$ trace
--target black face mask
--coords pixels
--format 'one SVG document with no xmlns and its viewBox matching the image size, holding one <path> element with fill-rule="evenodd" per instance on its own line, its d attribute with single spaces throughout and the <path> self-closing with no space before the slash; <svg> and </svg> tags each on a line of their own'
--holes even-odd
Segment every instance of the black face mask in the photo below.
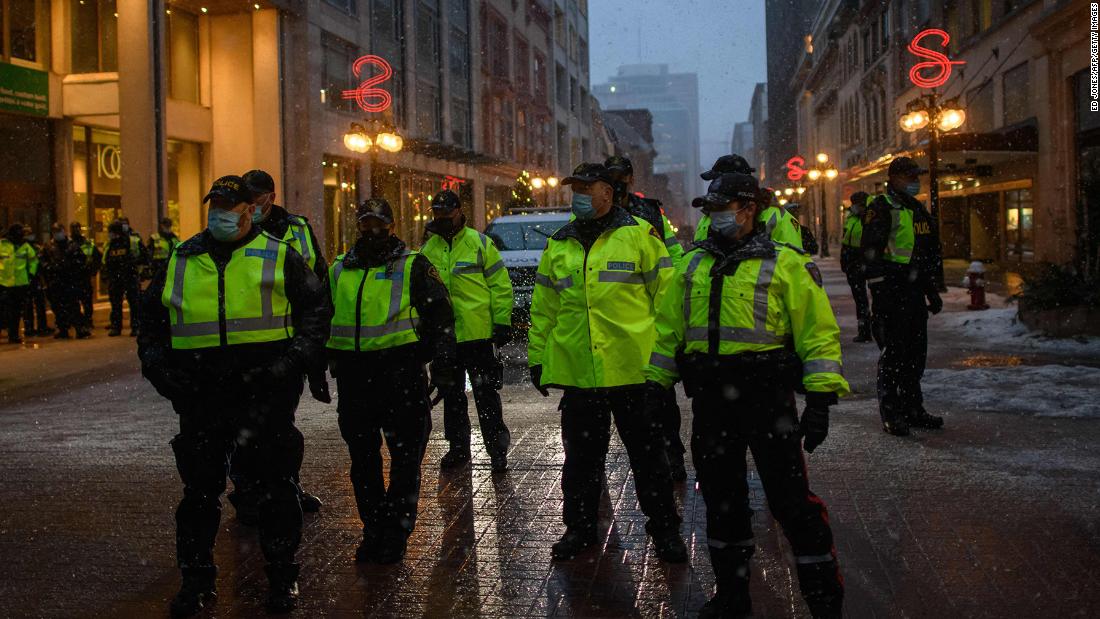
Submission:
<svg viewBox="0 0 1100 619">
<path fill-rule="evenodd" d="M 386 228 L 372 228 L 366 231 L 361 231 L 360 236 L 360 240 L 369 244 L 376 244 L 385 241 L 390 237 L 390 231 Z"/>
</svg>

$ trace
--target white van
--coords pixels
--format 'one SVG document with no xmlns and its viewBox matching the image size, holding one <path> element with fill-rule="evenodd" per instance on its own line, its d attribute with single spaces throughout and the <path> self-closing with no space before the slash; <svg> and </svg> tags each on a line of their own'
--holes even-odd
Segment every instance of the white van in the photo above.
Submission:
<svg viewBox="0 0 1100 619">
<path fill-rule="evenodd" d="M 512 322 L 519 328 L 529 325 L 531 298 L 537 268 L 548 239 L 570 220 L 570 213 L 568 209 L 559 211 L 541 210 L 520 214 L 507 215 L 496 218 L 487 226 L 485 233 L 497 246 L 511 278 L 515 300 Z"/>
</svg>

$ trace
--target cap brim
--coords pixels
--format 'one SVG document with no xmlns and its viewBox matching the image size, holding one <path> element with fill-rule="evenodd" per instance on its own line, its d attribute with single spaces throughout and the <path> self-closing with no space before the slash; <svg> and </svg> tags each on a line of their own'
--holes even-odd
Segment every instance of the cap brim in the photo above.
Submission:
<svg viewBox="0 0 1100 619">
<path fill-rule="evenodd" d="M 231 191 L 219 189 L 212 190 L 203 199 L 202 203 L 204 204 L 216 198 L 219 198 L 232 201 L 236 204 L 238 200 L 238 196 Z"/>
<path fill-rule="evenodd" d="M 371 212 L 367 212 L 357 218 L 357 221 L 362 221 L 369 218 L 374 218 L 379 220 L 384 223 L 389 224 L 393 223 L 392 218 L 376 213 Z"/>
<path fill-rule="evenodd" d="M 695 208 L 700 208 L 707 205 L 714 205 L 723 206 L 728 204 L 734 200 L 734 198 L 723 194 L 709 193 L 704 196 L 694 198 L 691 205 Z"/>
<path fill-rule="evenodd" d="M 594 182 L 602 179 L 592 176 L 571 176 L 564 179 L 560 182 L 561 185 L 584 184 Z"/>
<path fill-rule="evenodd" d="M 718 178 L 721 174 L 713 170 L 709 170 L 699 175 L 701 179 L 710 181 Z"/>
</svg>

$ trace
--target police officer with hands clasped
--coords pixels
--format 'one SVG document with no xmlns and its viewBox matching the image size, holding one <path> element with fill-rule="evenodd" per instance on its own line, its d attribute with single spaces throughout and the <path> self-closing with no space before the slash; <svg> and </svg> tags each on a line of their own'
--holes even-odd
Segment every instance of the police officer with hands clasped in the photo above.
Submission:
<svg viewBox="0 0 1100 619">
<path fill-rule="evenodd" d="M 464 375 L 469 373 L 482 435 L 494 473 L 506 470 L 510 433 L 504 421 L 499 391 L 503 386 L 503 366 L 498 349 L 509 341 L 512 335 L 511 319 L 513 296 L 511 281 L 496 245 L 485 235 L 467 225 L 458 194 L 445 189 L 434 196 L 431 203 L 433 219 L 426 228 L 432 233 L 420 252 L 434 265 L 448 289 L 454 308 L 458 361 L 461 373 L 453 389 L 443 393 L 445 435 L 450 447 L 440 462 L 442 469 L 455 467 L 470 461 L 470 425 Z"/>
<path fill-rule="evenodd" d="M 551 387 L 565 390 L 559 406 L 565 459 L 562 472 L 563 514 L 567 530 L 551 550 L 555 560 L 570 560 L 597 543 L 597 518 L 612 419 L 626 448 L 642 510 L 648 518 L 645 530 L 652 536 L 658 557 L 668 562 L 686 562 L 688 553 L 679 533 L 680 516 L 677 512 L 663 440 L 645 405 L 644 370 L 653 343 L 655 306 L 672 277 L 672 263 L 658 230 L 614 204 L 615 178 L 605 165 L 585 162 L 561 183 L 573 189 L 572 210 L 575 218 L 550 237 L 538 268 L 532 302 L 528 354 L 532 384 L 546 397 Z"/>
<path fill-rule="evenodd" d="M 895 436 L 908 436 L 911 427 L 933 429 L 942 428 L 943 418 L 928 413 L 924 408 L 920 382 L 925 369 L 928 342 L 927 323 L 929 314 L 938 314 L 943 308 L 936 281 L 942 258 L 937 229 L 931 215 L 915 197 L 920 191 L 920 175 L 926 172 L 908 157 L 898 157 L 889 164 L 887 189 L 870 201 L 863 215 L 861 248 L 866 280 L 871 292 L 874 328 L 882 350 L 878 366 L 877 385 L 880 413 L 884 431 Z"/>
<path fill-rule="evenodd" d="M 645 376 L 658 390 L 681 378 L 693 405 L 692 456 L 706 508 L 708 546 L 718 592 L 701 610 L 704 617 L 746 616 L 752 612 L 749 596 L 750 559 L 754 551 L 745 459 L 745 450 L 751 450 L 771 511 L 786 534 L 795 555 L 801 591 L 815 617 L 840 617 L 843 591 L 824 503 L 810 491 L 802 449 L 813 452 L 827 437 L 829 406 L 850 390 L 841 373 L 839 330 L 816 265 L 800 250 L 773 242 L 758 216 L 761 206 L 769 201 L 750 174 L 724 173 L 710 183 L 708 194 L 692 202 L 711 217 L 709 235 L 684 257 L 661 302 L 656 324 L 657 339 Z M 795 404 L 795 389 L 806 391 L 806 406 L 800 421 Z"/>
<path fill-rule="evenodd" d="M 444 394 L 457 387 L 459 379 L 455 348 L 455 319 L 446 287 L 429 259 L 408 249 L 393 233 L 395 220 L 392 209 L 385 199 L 371 198 L 357 208 L 359 238 L 351 250 L 337 258 L 329 270 L 328 285 L 334 311 L 327 345 L 330 367 L 337 382 L 339 427 L 351 455 L 351 482 L 363 529 L 363 537 L 355 560 L 386 564 L 400 562 L 415 524 L 421 481 L 421 465 L 431 427 L 431 405 L 425 365 L 431 361 L 431 385 Z M 389 487 L 385 486 L 381 450 L 383 437 L 390 452 Z"/>
<path fill-rule="evenodd" d="M 171 443 L 185 492 L 176 512 L 177 557 L 184 583 L 169 607 L 174 617 L 194 614 L 215 596 L 214 544 L 219 525 L 227 462 L 237 450 L 252 449 L 260 484 L 259 535 L 270 586 L 268 608 L 284 612 L 294 608 L 298 599 L 296 551 L 301 539 L 302 513 L 294 480 L 302 460 L 304 441 L 293 420 L 302 390 L 302 375 L 322 356 L 330 312 L 321 283 L 296 250 L 252 224 L 253 199 L 240 177 L 228 176 L 216 180 L 203 202 L 210 201 L 207 229 L 176 247 L 164 271 L 157 273 L 144 295 L 138 344 L 143 374 L 163 396 L 171 400 L 181 427 Z"/>
<path fill-rule="evenodd" d="M 860 191 L 850 195 L 850 205 L 844 223 L 840 261 L 841 269 L 845 274 L 856 305 L 858 332 L 853 342 L 858 343 L 870 342 L 872 338 L 871 331 L 871 315 L 864 270 L 861 245 L 862 239 L 862 219 L 869 197 L 867 193 Z"/>
</svg>

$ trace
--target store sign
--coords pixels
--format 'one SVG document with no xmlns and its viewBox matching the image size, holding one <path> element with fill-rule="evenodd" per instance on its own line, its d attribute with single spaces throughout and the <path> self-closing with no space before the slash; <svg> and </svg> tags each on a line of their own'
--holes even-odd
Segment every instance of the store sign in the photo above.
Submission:
<svg viewBox="0 0 1100 619">
<path fill-rule="evenodd" d="M 99 177 L 113 180 L 117 180 L 121 178 L 121 156 L 119 147 L 111 145 L 96 144 L 97 173 Z"/>
<path fill-rule="evenodd" d="M 946 31 L 939 29 L 927 29 L 915 35 L 907 47 L 908 51 L 919 58 L 924 58 L 929 60 L 916 63 L 909 72 L 909 78 L 914 85 L 920 88 L 931 89 L 936 88 L 944 84 L 950 76 L 952 71 L 952 65 L 963 65 L 966 61 L 952 61 L 943 53 L 920 46 L 918 45 L 925 37 L 936 36 L 941 39 L 941 47 L 946 48 L 950 40 L 950 36 Z M 921 72 L 930 70 L 939 70 L 928 77 Z"/>
<path fill-rule="evenodd" d="M 0 110 L 44 117 L 48 116 L 48 76 L 46 72 L 20 67 L 5 63 L 0 63 Z"/>
<path fill-rule="evenodd" d="M 448 175 L 443 178 L 441 189 L 444 190 L 449 190 L 457 193 L 460 190 L 461 186 L 467 182 L 467 180 Z"/>
<path fill-rule="evenodd" d="M 378 68 L 381 72 L 363 81 L 357 89 L 342 91 L 342 98 L 346 100 L 354 100 L 363 112 L 374 113 L 383 112 L 392 106 L 392 97 L 389 92 L 376 86 L 389 80 L 393 74 L 391 65 L 383 58 L 372 55 L 366 55 L 357 59 L 351 68 L 358 79 L 367 65 L 372 65 Z"/>
<path fill-rule="evenodd" d="M 787 174 L 787 178 L 793 182 L 799 182 L 807 173 L 803 166 L 805 166 L 805 159 L 799 156 L 793 156 L 784 164 L 788 171 Z"/>
</svg>

